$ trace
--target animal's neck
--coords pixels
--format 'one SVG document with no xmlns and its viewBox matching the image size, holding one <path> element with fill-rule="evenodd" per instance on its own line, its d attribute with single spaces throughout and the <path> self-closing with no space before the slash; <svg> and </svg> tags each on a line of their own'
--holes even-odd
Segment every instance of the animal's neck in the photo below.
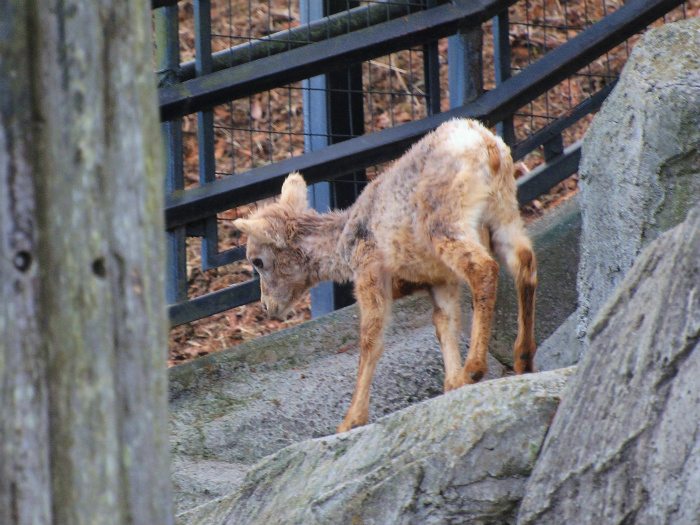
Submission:
<svg viewBox="0 0 700 525">
<path fill-rule="evenodd" d="M 326 281 L 345 282 L 352 279 L 352 270 L 342 255 L 339 245 L 343 229 L 347 221 L 347 212 L 336 212 L 322 214 L 310 213 L 300 219 L 300 229 L 301 236 L 299 244 L 309 258 L 310 265 L 313 269 L 313 277 L 315 281 L 320 282 Z"/>
</svg>

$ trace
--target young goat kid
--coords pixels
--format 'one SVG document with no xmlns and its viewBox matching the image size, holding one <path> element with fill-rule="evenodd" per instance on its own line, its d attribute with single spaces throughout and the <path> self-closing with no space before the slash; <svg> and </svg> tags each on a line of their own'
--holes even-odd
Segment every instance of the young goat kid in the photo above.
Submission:
<svg viewBox="0 0 700 525">
<path fill-rule="evenodd" d="M 383 335 L 390 316 L 393 288 L 408 282 L 408 288 L 427 288 L 434 304 L 434 322 L 444 359 L 446 391 L 479 381 L 487 371 L 487 357 L 499 266 L 490 253 L 490 247 L 505 262 L 516 279 L 519 301 L 518 333 L 515 345 L 515 370 L 518 374 L 532 371 L 536 348 L 533 336 L 535 291 L 537 284 L 535 256 L 519 215 L 513 163 L 508 146 L 475 120 L 457 119 L 444 124 L 418 142 L 361 193 L 355 204 L 346 210 L 320 214 L 308 207 L 306 183 L 298 173 L 290 173 L 283 186 L 280 201 L 254 212 L 249 218 L 236 220 L 235 227 L 248 235 L 247 257 L 260 274 L 262 302 L 271 316 L 283 317 L 309 288 L 322 281 L 353 282 L 361 313 L 361 349 L 356 387 L 347 415 L 336 431 L 343 432 L 368 422 L 369 392 L 373 373 L 383 351 Z M 459 284 L 466 280 L 473 292 L 473 319 L 470 348 L 463 367 L 459 350 L 460 323 Z"/>
</svg>

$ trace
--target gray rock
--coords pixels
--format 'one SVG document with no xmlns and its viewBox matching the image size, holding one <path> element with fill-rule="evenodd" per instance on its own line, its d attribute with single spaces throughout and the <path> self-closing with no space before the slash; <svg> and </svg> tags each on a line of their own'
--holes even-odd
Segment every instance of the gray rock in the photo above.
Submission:
<svg viewBox="0 0 700 525">
<path fill-rule="evenodd" d="M 381 419 L 376 423 L 342 434 L 298 443 L 264 459 L 250 470 L 240 488 L 233 493 L 179 515 L 177 523 L 192 525 L 346 524 L 357 523 L 380 525 L 466 523 L 475 524 L 512 523 L 528 477 L 571 369 L 491 381 L 460 389 L 413 406 Z"/>
<path fill-rule="evenodd" d="M 579 316 L 578 336 L 583 338 L 590 322 L 625 275 L 642 249 L 662 232 L 683 221 L 689 208 L 697 201 L 700 194 L 700 18 L 690 19 L 649 31 L 634 49 L 615 88 L 594 120 L 584 139 L 580 169 L 583 224 L 581 239 L 581 259 L 578 276 Z"/>
<path fill-rule="evenodd" d="M 258 460 L 287 446 L 310 438 L 331 435 L 347 410 L 354 386 L 359 353 L 357 307 L 350 307 L 305 324 L 187 364 L 171 369 L 170 399 L 172 475 L 176 508 L 180 511 L 229 493 L 240 484 L 244 472 Z M 394 321 L 386 334 L 386 350 L 378 366 L 373 384 L 370 411 L 371 421 L 420 401 L 442 394 L 444 377 L 441 352 L 432 323 L 432 307 L 427 297 L 419 295 L 397 302 L 394 309 Z M 490 356 L 488 380 L 503 376 L 507 369 Z M 468 345 L 465 337 L 462 348 Z"/>
<path fill-rule="evenodd" d="M 543 371 L 558 369 L 574 365 L 579 361 L 585 348 L 581 341 L 577 336 L 577 330 L 579 319 L 577 313 L 573 313 L 538 347 L 535 359 L 536 370 Z"/>
<path fill-rule="evenodd" d="M 590 329 L 591 343 L 568 387 L 528 484 L 518 519 L 520 525 L 575 523 L 579 525 L 638 524 L 691 525 L 700 523 L 700 356 L 700 205 L 690 212 L 686 222 L 661 236 L 644 251 Z"/>
</svg>

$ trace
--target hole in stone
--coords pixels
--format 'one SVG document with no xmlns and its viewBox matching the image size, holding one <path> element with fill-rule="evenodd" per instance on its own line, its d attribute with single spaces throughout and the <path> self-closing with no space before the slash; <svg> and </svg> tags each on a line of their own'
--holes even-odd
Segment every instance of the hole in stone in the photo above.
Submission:
<svg viewBox="0 0 700 525">
<path fill-rule="evenodd" d="M 100 278 L 104 278 L 106 275 L 106 267 L 104 258 L 97 258 L 92 264 L 92 270 L 95 275 Z"/>
<path fill-rule="evenodd" d="M 28 271 L 31 266 L 32 260 L 31 254 L 27 251 L 20 251 L 15 254 L 13 261 L 14 265 L 16 269 L 22 272 Z"/>
</svg>

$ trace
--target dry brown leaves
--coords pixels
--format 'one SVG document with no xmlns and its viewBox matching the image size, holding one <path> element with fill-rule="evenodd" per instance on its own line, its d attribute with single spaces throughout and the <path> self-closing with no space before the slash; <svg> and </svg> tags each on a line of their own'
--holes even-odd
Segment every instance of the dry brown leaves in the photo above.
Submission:
<svg viewBox="0 0 700 525">
<path fill-rule="evenodd" d="M 300 83 L 263 93 L 214 108 L 216 168 L 218 178 L 304 153 L 302 89 Z M 545 0 L 541 2 L 520 2 L 509 9 L 513 68 L 522 69 L 545 53 L 572 38 L 588 25 L 622 5 L 622 0 Z M 365 120 L 369 133 L 426 116 L 421 97 L 425 89 L 420 53 L 404 51 L 363 64 L 363 88 L 371 94 L 364 94 Z M 172 365 L 227 348 L 277 330 L 302 323 L 310 318 L 310 300 L 307 295 L 297 306 L 295 315 L 283 323 L 268 319 L 257 302 L 172 329 L 170 335 L 168 364 Z M 519 111 L 515 119 L 516 137 L 520 140 L 549 123 L 552 115 L 561 116 L 607 83 L 620 72 L 637 37 L 605 55 Z M 299 25 L 299 13 L 284 0 L 257 1 L 237 0 L 212 0 L 213 44 L 214 51 L 242 44 L 253 38 Z M 187 248 L 189 296 L 196 297 L 251 279 L 252 269 L 245 260 L 211 271 L 201 271 L 199 239 L 189 239 Z M 523 216 L 529 222 L 577 193 L 576 174 L 524 208 Z M 191 116 L 183 119 L 185 176 L 187 187 L 198 184 L 197 119 Z M 180 2 L 181 59 L 186 62 L 194 57 L 193 9 L 191 2 Z M 231 219 L 245 215 L 259 203 L 219 215 L 219 243 L 221 251 L 241 243 L 231 224 Z M 493 89 L 493 50 L 490 24 L 484 26 L 485 89 Z M 679 8 L 666 17 L 667 21 L 700 15 L 700 0 L 692 0 L 686 4 L 686 12 Z M 590 121 L 590 116 L 564 133 L 564 144 L 569 145 L 583 137 Z M 441 67 L 442 110 L 448 109 L 447 68 Z M 534 152 L 523 159 L 530 169 L 543 162 L 541 152 Z M 446 61 L 447 40 L 438 43 L 442 66 Z M 371 178 L 377 169 L 368 169 Z"/>
</svg>

